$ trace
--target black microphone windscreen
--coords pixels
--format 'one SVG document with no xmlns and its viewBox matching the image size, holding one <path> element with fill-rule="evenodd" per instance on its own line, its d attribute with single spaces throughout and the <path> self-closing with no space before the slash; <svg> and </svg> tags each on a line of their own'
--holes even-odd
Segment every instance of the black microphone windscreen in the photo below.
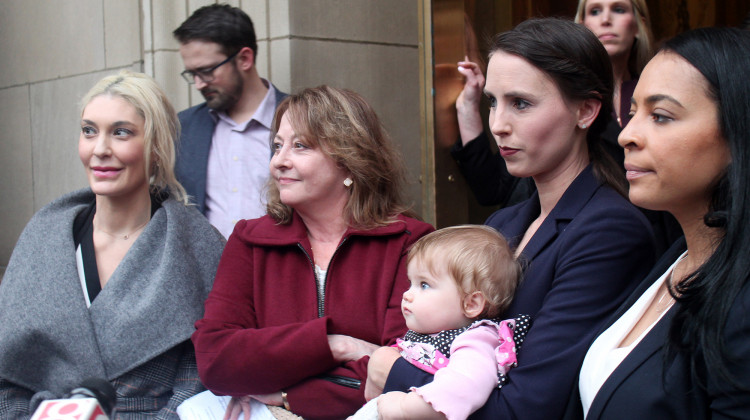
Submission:
<svg viewBox="0 0 750 420">
<path fill-rule="evenodd" d="M 116 403 L 116 393 L 114 388 L 109 381 L 101 378 L 89 378 L 82 381 L 79 386 L 71 391 L 69 395 L 72 397 L 77 396 L 82 396 L 96 398 L 104 411 L 111 416 Z"/>
</svg>

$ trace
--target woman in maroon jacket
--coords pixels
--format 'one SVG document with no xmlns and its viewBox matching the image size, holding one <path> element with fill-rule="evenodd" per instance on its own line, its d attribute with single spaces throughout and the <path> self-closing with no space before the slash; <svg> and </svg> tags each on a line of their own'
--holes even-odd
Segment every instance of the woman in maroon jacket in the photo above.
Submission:
<svg viewBox="0 0 750 420">
<path fill-rule="evenodd" d="M 279 105 L 273 124 L 271 171 L 267 216 L 238 222 L 221 258 L 213 290 L 206 302 L 205 318 L 197 322 L 193 337 L 201 379 L 213 392 L 234 396 L 231 405 L 248 409 L 248 396 L 267 404 L 281 406 L 307 419 L 347 417 L 365 403 L 363 393 L 369 355 L 380 346 L 391 344 L 407 330 L 399 309 L 402 295 L 407 287 L 405 255 L 409 246 L 434 228 L 409 216 L 400 196 L 405 174 L 397 153 L 373 109 L 355 92 L 322 86 L 288 97 Z"/>
</svg>

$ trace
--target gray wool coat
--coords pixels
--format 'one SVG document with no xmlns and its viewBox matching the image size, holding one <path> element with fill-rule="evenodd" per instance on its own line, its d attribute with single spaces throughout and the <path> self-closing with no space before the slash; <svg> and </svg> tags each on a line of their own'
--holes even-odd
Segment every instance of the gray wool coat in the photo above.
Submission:
<svg viewBox="0 0 750 420">
<path fill-rule="evenodd" d="M 14 250 L 0 287 L 0 379 L 32 391 L 62 395 L 87 377 L 100 377 L 112 381 L 161 356 L 190 339 L 195 322 L 203 316 L 203 304 L 211 288 L 225 240 L 196 209 L 169 199 L 165 200 L 130 249 L 91 306 L 87 308 L 78 275 L 72 229 L 75 217 L 94 201 L 94 195 L 88 188 L 68 194 L 41 209 L 26 226 Z"/>
</svg>

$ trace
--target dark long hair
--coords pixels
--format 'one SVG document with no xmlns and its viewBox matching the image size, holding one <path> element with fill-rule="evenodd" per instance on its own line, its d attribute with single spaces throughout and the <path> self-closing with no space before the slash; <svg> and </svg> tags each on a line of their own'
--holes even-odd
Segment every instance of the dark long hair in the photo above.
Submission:
<svg viewBox="0 0 750 420">
<path fill-rule="evenodd" d="M 521 57 L 546 74 L 553 80 L 564 97 L 569 100 L 579 100 L 594 99 L 601 102 L 601 108 L 597 117 L 587 132 L 587 145 L 595 176 L 600 182 L 604 182 L 626 197 L 627 186 L 623 171 L 617 164 L 604 150 L 601 136 L 606 127 L 612 111 L 613 73 L 610 60 L 607 52 L 597 37 L 584 26 L 571 21 L 558 18 L 532 18 L 521 23 L 511 30 L 494 36 L 490 50 L 491 54 L 500 51 Z"/>
<path fill-rule="evenodd" d="M 750 70 L 750 32 L 732 28 L 702 28 L 683 33 L 666 42 L 662 50 L 681 56 L 700 72 L 707 81 L 708 95 L 715 103 L 719 118 L 720 131 L 731 152 L 731 163 L 714 189 L 709 211 L 704 218 L 705 224 L 721 233 L 715 252 L 697 271 L 675 287 L 680 305 L 672 322 L 669 335 L 667 357 L 670 358 L 680 351 L 688 355 L 693 376 L 702 384 L 701 375 L 706 366 L 731 383 L 738 384 L 733 379 L 729 367 L 732 361 L 727 357 L 723 336 L 728 315 L 738 293 L 750 277 L 750 223 L 750 136 L 750 82 L 741 72 Z"/>
</svg>

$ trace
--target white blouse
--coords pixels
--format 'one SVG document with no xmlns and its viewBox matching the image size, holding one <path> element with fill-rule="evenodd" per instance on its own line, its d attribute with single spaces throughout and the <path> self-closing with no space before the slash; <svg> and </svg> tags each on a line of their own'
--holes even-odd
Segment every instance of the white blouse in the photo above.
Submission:
<svg viewBox="0 0 750 420">
<path fill-rule="evenodd" d="M 591 403 L 601 387 L 611 374 L 628 355 L 649 332 L 652 328 L 668 310 L 668 308 L 663 311 L 656 320 L 643 331 L 638 338 L 626 347 L 621 347 L 620 344 L 644 314 L 647 308 L 655 297 L 659 289 L 669 277 L 676 265 L 687 255 L 687 250 L 668 268 L 666 272 L 655 281 L 625 313 L 596 339 L 589 349 L 584 360 L 579 377 L 579 389 L 585 417 L 588 413 Z"/>
<path fill-rule="evenodd" d="M 87 307 L 91 307 L 91 301 L 89 296 L 84 267 L 83 261 L 82 250 L 80 243 L 76 249 L 76 262 L 79 279 Z"/>
</svg>

